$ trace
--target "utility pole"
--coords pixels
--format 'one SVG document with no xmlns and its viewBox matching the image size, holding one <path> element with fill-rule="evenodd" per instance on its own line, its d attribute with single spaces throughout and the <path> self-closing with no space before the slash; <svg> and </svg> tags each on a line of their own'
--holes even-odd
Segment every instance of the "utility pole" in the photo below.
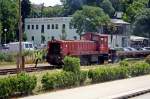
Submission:
<svg viewBox="0 0 150 99">
<path fill-rule="evenodd" d="M 21 9 L 21 0 L 19 0 L 19 27 L 18 25 L 19 29 L 19 60 L 18 58 L 19 62 L 19 68 L 17 65 L 17 69 L 21 71 L 22 71 L 22 22 Z"/>
</svg>

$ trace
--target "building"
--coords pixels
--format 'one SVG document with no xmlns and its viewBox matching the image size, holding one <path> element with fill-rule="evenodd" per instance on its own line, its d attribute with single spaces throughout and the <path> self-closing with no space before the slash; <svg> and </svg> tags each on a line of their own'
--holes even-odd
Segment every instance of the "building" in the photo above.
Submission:
<svg viewBox="0 0 150 99">
<path fill-rule="evenodd" d="M 76 29 L 71 25 L 71 21 L 72 17 L 56 17 L 52 18 L 26 18 L 25 21 L 25 32 L 27 35 L 27 40 L 30 41 L 35 42 L 33 43 L 38 45 L 41 44 L 46 44 L 53 36 L 56 39 L 65 39 L 69 40 L 78 39 L 81 37 L 76 33 Z M 108 29 L 104 27 L 99 29 L 100 30 L 99 33 L 103 34 L 107 34 L 109 38 L 109 47 L 124 47 L 129 46 L 130 36 L 129 37 L 130 24 L 120 19 L 111 19 L 111 21 L 115 29 L 112 34 L 112 30 L 108 30 Z"/>
<path fill-rule="evenodd" d="M 47 41 L 51 40 L 52 36 L 53 37 L 56 39 L 75 39 L 75 38 L 79 39 L 79 37 L 77 33 L 76 34 L 76 29 L 70 24 L 71 20 L 71 17 L 57 17 L 53 18 L 26 18 L 25 21 L 25 32 L 27 36 L 27 40 L 32 42 L 37 45 L 42 44 L 46 44 L 47 42 Z"/>
<path fill-rule="evenodd" d="M 148 47 L 149 45 L 149 38 L 142 37 L 138 36 L 131 35 L 130 38 L 131 44 L 130 42 L 131 47 L 138 48 Z"/>
<path fill-rule="evenodd" d="M 126 47 L 130 45 L 130 25 L 129 23 L 124 21 L 120 19 L 111 19 L 112 26 L 108 29 L 108 27 L 104 27 L 103 29 L 103 33 L 108 35 L 109 39 L 108 44 L 110 45 L 108 46 L 114 48 L 117 47 Z"/>
</svg>

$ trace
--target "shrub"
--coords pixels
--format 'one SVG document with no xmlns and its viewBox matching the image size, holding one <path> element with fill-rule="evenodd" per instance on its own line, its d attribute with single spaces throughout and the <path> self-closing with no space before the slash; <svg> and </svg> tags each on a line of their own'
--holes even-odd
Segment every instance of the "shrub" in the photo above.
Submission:
<svg viewBox="0 0 150 99">
<path fill-rule="evenodd" d="M 88 71 L 81 71 L 79 75 L 80 86 L 81 84 L 82 86 L 87 79 L 88 77 Z"/>
<path fill-rule="evenodd" d="M 110 68 L 111 67 L 107 67 L 105 68 L 99 68 L 91 70 L 89 70 L 88 77 L 91 78 L 93 83 L 102 82 L 113 80 L 127 78 L 128 77 L 128 73 L 127 68 L 120 67 L 116 67 Z"/>
<path fill-rule="evenodd" d="M 120 66 L 125 67 L 129 66 L 129 65 L 128 61 L 124 60 L 125 61 L 121 61 L 120 64 L 119 62 Z"/>
<path fill-rule="evenodd" d="M 150 64 L 150 55 L 146 57 L 145 62 L 149 64 Z"/>
<path fill-rule="evenodd" d="M 22 94 L 20 95 L 24 94 L 28 94 L 31 93 L 34 88 L 36 87 L 36 81 L 37 83 L 36 78 L 35 76 L 28 76 L 30 75 L 23 73 L 21 73 L 16 76 L 13 76 L 1 79 L 0 80 L 0 98 L 5 98 L 10 96 L 14 94 Z"/>
<path fill-rule="evenodd" d="M 47 90 L 49 90 L 61 88 L 76 86 L 80 84 L 83 84 L 87 77 L 87 72 L 83 71 L 83 72 L 81 71 L 77 76 L 75 73 L 71 72 L 67 72 L 63 71 L 64 72 L 60 72 L 49 74 L 48 73 L 46 74 L 42 77 L 42 81 L 41 81 L 43 85 L 43 88 Z"/>
<path fill-rule="evenodd" d="M 148 74 L 150 73 L 150 65 L 146 63 L 137 63 L 139 64 L 135 64 L 128 68 L 129 74 L 131 76 L 137 76 L 141 75 Z"/>
<path fill-rule="evenodd" d="M 27 94 L 32 93 L 32 91 L 36 86 L 37 80 L 35 76 L 28 76 L 30 75 L 23 73 L 21 73 L 16 76 L 17 78 L 16 77 L 17 83 L 17 92 Z"/>
<path fill-rule="evenodd" d="M 14 53 L 6 53 L 0 52 L 0 61 L 11 62 L 16 61 L 14 59 L 15 55 L 12 54 Z"/>
<path fill-rule="evenodd" d="M 0 79 L 0 98 L 4 99 L 10 95 L 11 93 L 11 89 L 9 83 L 9 79 L 5 78 L 4 79 Z"/>
<path fill-rule="evenodd" d="M 5 60 L 5 56 L 3 52 L 2 54 L 0 51 L 0 61 L 4 61 Z"/>
<path fill-rule="evenodd" d="M 78 73 L 80 72 L 80 59 L 78 58 L 72 57 L 68 57 L 68 56 L 64 58 L 64 65 L 63 70 L 66 71 L 72 72 L 77 74 Z"/>
<path fill-rule="evenodd" d="M 61 88 L 70 86 L 74 85 L 75 81 L 75 77 L 74 73 L 68 72 L 56 72 L 58 73 L 48 74 L 48 73 L 42 77 L 42 80 L 43 88 L 47 90 L 50 89 L 50 90 L 53 89 Z"/>
</svg>

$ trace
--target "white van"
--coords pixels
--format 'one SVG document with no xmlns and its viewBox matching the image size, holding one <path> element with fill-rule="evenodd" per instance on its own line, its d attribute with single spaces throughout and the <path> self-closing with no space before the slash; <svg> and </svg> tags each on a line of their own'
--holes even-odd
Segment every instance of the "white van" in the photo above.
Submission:
<svg viewBox="0 0 150 99">
<path fill-rule="evenodd" d="M 13 42 L 8 44 L 9 48 L 9 51 L 12 52 L 19 52 L 19 42 Z M 22 50 L 25 51 L 31 50 L 32 52 L 34 49 L 34 47 L 32 42 L 22 42 Z"/>
</svg>

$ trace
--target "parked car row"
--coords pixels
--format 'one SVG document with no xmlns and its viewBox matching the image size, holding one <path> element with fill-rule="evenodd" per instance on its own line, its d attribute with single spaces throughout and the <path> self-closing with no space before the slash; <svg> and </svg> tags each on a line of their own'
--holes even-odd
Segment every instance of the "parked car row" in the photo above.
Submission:
<svg viewBox="0 0 150 99">
<path fill-rule="evenodd" d="M 150 51 L 150 47 L 146 47 L 137 49 L 132 47 L 115 47 L 117 48 L 113 48 L 117 51 L 123 51 L 127 52 L 132 51 Z"/>
</svg>

